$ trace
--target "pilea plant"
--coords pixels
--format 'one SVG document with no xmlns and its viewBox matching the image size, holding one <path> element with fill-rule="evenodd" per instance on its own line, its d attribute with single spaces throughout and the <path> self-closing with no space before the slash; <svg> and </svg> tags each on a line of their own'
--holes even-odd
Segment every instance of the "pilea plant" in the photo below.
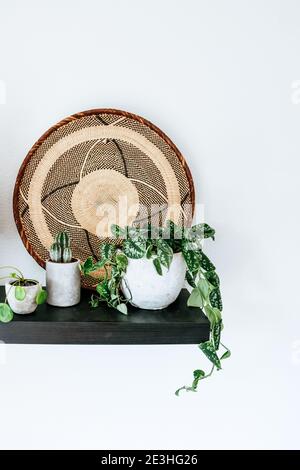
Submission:
<svg viewBox="0 0 300 470">
<path fill-rule="evenodd" d="M 215 230 L 205 223 L 186 228 L 178 227 L 173 221 L 168 221 L 165 227 L 156 227 L 149 225 L 145 227 L 128 227 L 122 228 L 116 225 L 111 226 L 112 233 L 115 237 L 122 240 L 120 248 L 108 243 L 102 245 L 100 260 L 96 262 L 90 257 L 80 266 L 83 274 L 88 275 L 104 267 L 105 274 L 96 287 L 97 294 L 93 295 L 90 302 L 92 307 L 97 307 L 102 300 L 110 306 L 127 315 L 127 308 L 126 301 L 121 292 L 121 283 L 128 264 L 128 258 L 135 259 L 146 257 L 153 262 L 153 266 L 158 275 L 163 275 L 162 266 L 169 268 L 173 258 L 173 254 L 181 252 L 185 260 L 187 269 L 186 280 L 192 288 L 188 301 L 188 306 L 201 308 L 210 322 L 210 337 L 208 341 L 200 343 L 198 347 L 212 364 L 211 370 L 206 374 L 201 368 L 194 371 L 192 385 L 184 386 L 175 391 L 178 396 L 181 390 L 196 391 L 200 381 L 212 375 L 215 369 L 220 370 L 222 361 L 230 356 L 230 350 L 221 343 L 221 332 L 223 328 L 222 315 L 222 301 L 220 289 L 220 281 L 214 265 L 203 251 L 203 240 L 209 238 L 214 240 Z M 221 346 L 224 350 L 223 355 L 219 353 Z"/>
<path fill-rule="evenodd" d="M 69 236 L 67 232 L 60 232 L 55 236 L 54 243 L 51 245 L 50 250 L 50 258 L 52 262 L 61 263 L 68 263 L 72 261 L 72 251 L 70 247 L 70 240 Z"/>
<path fill-rule="evenodd" d="M 15 288 L 15 296 L 16 300 L 20 301 L 24 301 L 26 297 L 26 291 L 25 287 L 27 287 L 38 284 L 38 281 L 33 279 L 25 278 L 21 271 L 17 268 L 13 266 L 1 266 L 0 269 L 11 270 L 8 274 L 0 277 L 0 280 L 6 280 L 10 282 L 10 286 Z M 0 303 L 0 321 L 4 323 L 10 322 L 13 318 L 13 312 L 11 308 L 8 303 L 8 292 L 7 294 L 4 303 Z M 38 292 L 35 298 L 35 301 L 37 305 L 43 304 L 47 298 L 47 292 L 41 288 Z"/>
</svg>

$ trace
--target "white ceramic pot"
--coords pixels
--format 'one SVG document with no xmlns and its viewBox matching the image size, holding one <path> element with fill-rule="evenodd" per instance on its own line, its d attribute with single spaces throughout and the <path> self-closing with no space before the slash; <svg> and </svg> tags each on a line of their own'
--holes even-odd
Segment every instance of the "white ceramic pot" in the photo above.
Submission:
<svg viewBox="0 0 300 470">
<path fill-rule="evenodd" d="M 142 309 L 157 310 L 165 308 L 176 300 L 184 284 L 186 269 L 186 265 L 183 257 L 181 253 L 175 253 L 169 270 L 162 266 L 163 274 L 161 277 L 156 271 L 152 259 L 149 260 L 145 258 L 139 259 L 128 259 L 128 265 L 126 273 L 123 278 L 121 286 L 124 296 L 128 299 L 131 304 Z"/>
<path fill-rule="evenodd" d="M 38 293 L 41 289 L 41 285 L 39 283 L 29 286 L 24 286 L 26 294 L 24 300 L 20 301 L 16 299 L 15 294 L 15 286 L 12 286 L 10 283 L 6 283 L 5 287 L 7 299 L 10 306 L 13 312 L 17 314 L 28 314 L 32 313 L 36 310 L 37 306 L 35 299 Z"/>
<path fill-rule="evenodd" d="M 81 278 L 79 266 L 79 261 L 75 260 L 69 263 L 58 263 L 48 260 L 46 263 L 46 286 L 48 295 L 47 299 L 47 303 L 53 306 L 64 307 L 74 306 L 80 302 L 81 292 Z"/>
</svg>

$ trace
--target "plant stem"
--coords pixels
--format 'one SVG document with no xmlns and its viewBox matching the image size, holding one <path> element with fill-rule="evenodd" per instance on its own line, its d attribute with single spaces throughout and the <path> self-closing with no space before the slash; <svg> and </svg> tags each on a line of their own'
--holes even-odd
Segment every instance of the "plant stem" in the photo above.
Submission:
<svg viewBox="0 0 300 470">
<path fill-rule="evenodd" d="M 211 370 L 210 373 L 209 373 L 202 378 L 202 380 L 211 376 L 213 373 L 215 366 L 213 365 Z"/>
<path fill-rule="evenodd" d="M 16 279 L 10 276 L 2 276 L 1 278 L 0 276 L 0 280 L 9 279 Z"/>
<path fill-rule="evenodd" d="M 21 278 L 24 279 L 24 277 L 22 273 L 19 269 L 14 266 L 10 265 L 4 265 L 6 266 L 1 266 L 0 269 L 10 269 L 10 268 L 18 272 L 19 273 Z"/>
</svg>

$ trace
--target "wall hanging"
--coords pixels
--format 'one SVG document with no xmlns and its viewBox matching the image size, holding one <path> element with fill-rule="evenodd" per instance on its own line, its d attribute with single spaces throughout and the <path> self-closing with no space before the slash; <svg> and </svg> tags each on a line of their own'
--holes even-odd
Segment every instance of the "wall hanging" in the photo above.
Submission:
<svg viewBox="0 0 300 470">
<path fill-rule="evenodd" d="M 182 155 L 169 138 L 160 130 L 148 121 L 131 113 L 112 109 L 96 109 L 75 114 L 61 121 L 46 132 L 34 145 L 26 157 L 20 169 L 15 185 L 13 206 L 16 223 L 22 240 L 27 250 L 41 266 L 45 267 L 49 249 L 56 232 L 67 230 L 71 236 L 74 257 L 83 260 L 90 256 L 97 260 L 99 256 L 99 242 L 117 241 L 109 238 L 111 224 L 116 223 L 123 226 L 147 221 L 151 213 L 152 223 L 163 224 L 165 220 L 171 219 L 178 223 L 191 221 L 194 208 L 194 187 L 190 171 Z M 106 205 L 122 206 L 124 194 L 131 210 L 126 212 L 125 220 L 112 220 Z M 82 280 L 84 287 L 93 287 L 93 278 Z"/>
</svg>

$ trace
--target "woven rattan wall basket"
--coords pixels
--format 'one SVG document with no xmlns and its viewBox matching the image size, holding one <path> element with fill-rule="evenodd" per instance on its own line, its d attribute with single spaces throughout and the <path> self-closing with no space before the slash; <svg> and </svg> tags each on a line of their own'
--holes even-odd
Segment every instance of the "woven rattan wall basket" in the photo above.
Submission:
<svg viewBox="0 0 300 470">
<path fill-rule="evenodd" d="M 125 225 L 146 223 L 150 215 L 152 223 L 162 224 L 168 217 L 181 224 L 191 221 L 194 208 L 194 188 L 192 178 L 183 156 L 167 136 L 154 125 L 142 118 L 131 113 L 110 109 L 97 109 L 76 114 L 63 120 L 46 132 L 30 150 L 21 167 L 15 185 L 13 206 L 15 219 L 21 238 L 27 250 L 40 265 L 44 267 L 53 238 L 58 231 L 67 230 L 71 236 L 73 253 L 76 258 L 83 260 L 91 255 L 97 260 L 100 246 L 103 241 L 108 241 L 110 223 Z M 122 209 L 122 217 L 116 218 L 109 208 Z M 85 287 L 91 287 L 93 283 L 92 279 L 83 281 Z"/>
</svg>

